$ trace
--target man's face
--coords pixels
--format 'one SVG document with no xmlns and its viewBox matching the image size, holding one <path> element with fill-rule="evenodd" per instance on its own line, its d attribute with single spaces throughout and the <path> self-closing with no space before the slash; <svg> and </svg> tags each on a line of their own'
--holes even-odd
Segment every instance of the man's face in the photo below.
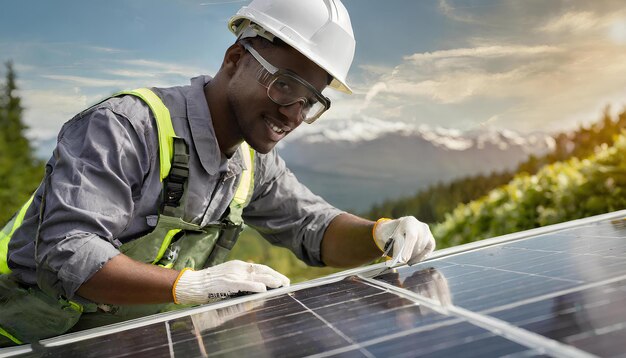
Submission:
<svg viewBox="0 0 626 358">
<path fill-rule="evenodd" d="M 231 128 L 259 153 L 266 153 L 272 150 L 277 143 L 302 123 L 301 104 L 297 103 L 289 106 L 280 106 L 269 98 L 267 88 L 257 81 L 257 74 L 260 64 L 250 53 L 246 52 L 241 60 L 241 64 L 230 81 L 227 95 L 230 108 L 235 120 Z M 263 47 L 252 45 L 262 57 L 277 68 L 291 71 L 306 81 L 319 91 L 326 87 L 328 78 L 327 73 L 300 53 L 288 46 L 273 46 Z"/>
</svg>

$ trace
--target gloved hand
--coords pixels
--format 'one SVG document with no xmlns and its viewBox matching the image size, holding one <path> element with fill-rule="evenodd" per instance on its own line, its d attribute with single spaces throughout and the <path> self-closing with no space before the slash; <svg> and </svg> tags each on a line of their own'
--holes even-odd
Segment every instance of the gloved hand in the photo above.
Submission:
<svg viewBox="0 0 626 358">
<path fill-rule="evenodd" d="M 211 267 L 197 271 L 185 268 L 179 275 L 172 290 L 175 302 L 179 304 L 196 304 L 205 303 L 214 298 L 223 298 L 239 292 L 266 292 L 266 287 L 275 288 L 282 286 L 288 286 L 290 282 L 288 278 L 267 266 L 258 264 L 248 263 L 237 260 L 233 260 Z"/>
<path fill-rule="evenodd" d="M 435 247 L 435 241 L 427 224 L 421 222 L 411 215 L 394 220 L 383 218 L 378 220 L 373 230 L 373 237 L 376 244 L 381 250 L 381 251 L 394 259 L 387 261 L 387 266 L 392 266 L 398 263 L 407 263 L 410 265 L 414 264 L 428 257 L 433 251 Z M 393 240 L 392 244 L 389 240 Z"/>
</svg>

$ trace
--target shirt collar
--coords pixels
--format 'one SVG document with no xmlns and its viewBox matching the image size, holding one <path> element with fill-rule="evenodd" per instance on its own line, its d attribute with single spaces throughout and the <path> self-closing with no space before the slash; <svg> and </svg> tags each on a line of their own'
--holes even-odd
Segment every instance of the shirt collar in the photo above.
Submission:
<svg viewBox="0 0 626 358">
<path fill-rule="evenodd" d="M 221 160 L 221 153 L 214 130 L 212 120 L 204 93 L 204 86 L 211 80 L 211 76 L 199 76 L 191 79 L 191 85 L 188 93 L 186 97 L 187 114 L 190 125 L 191 133 L 200 161 L 203 167 L 209 174 L 213 175 L 217 173 L 219 169 Z"/>
<path fill-rule="evenodd" d="M 191 79 L 191 85 L 188 93 L 186 97 L 187 114 L 190 125 L 192 138 L 201 163 L 205 171 L 211 175 L 214 175 L 219 172 L 223 155 L 220 150 L 215 133 L 211 116 L 204 92 L 204 86 L 211 80 L 210 76 L 203 75 Z M 241 156 L 241 150 L 238 150 L 229 161 L 229 167 L 236 172 L 240 172 L 245 165 Z"/>
</svg>

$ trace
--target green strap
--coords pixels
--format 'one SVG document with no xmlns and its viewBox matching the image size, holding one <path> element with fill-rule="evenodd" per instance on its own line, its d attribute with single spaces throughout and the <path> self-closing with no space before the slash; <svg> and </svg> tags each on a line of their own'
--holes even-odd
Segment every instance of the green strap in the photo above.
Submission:
<svg viewBox="0 0 626 358">
<path fill-rule="evenodd" d="M 9 333 L 1 327 L 0 328 L 0 335 L 4 336 L 13 342 L 18 345 L 22 345 L 23 343 L 15 337 Z"/>
<path fill-rule="evenodd" d="M 153 260 L 152 264 L 156 264 L 160 261 L 167 249 L 170 245 L 174 236 L 181 231 L 183 230 L 181 229 L 174 229 L 168 231 L 164 238 L 158 253 L 154 260 Z"/>
<path fill-rule="evenodd" d="M 242 171 L 241 179 L 233 199 L 235 203 L 243 207 L 249 202 L 254 186 L 254 161 L 255 153 L 245 140 L 240 146 L 244 162 L 246 168 Z"/>
<path fill-rule="evenodd" d="M 244 208 L 246 207 L 250 200 L 253 192 L 254 184 L 254 175 L 255 151 L 245 142 L 243 142 L 240 147 L 241 152 L 245 166 L 244 170 L 242 171 L 240 180 L 234 196 L 229 206 L 230 210 L 229 211 L 228 220 L 234 224 L 239 225 L 243 224 L 242 213 Z"/>
<path fill-rule="evenodd" d="M 30 198 L 22 207 L 18 213 L 0 232 L 0 274 L 7 274 L 11 272 L 10 268 L 9 268 L 7 263 L 8 255 L 8 244 L 12 236 L 15 231 L 22 223 L 25 215 L 28 208 L 31 204 L 34 198 L 34 193 Z M 7 233 L 9 227 L 12 229 Z"/>
<path fill-rule="evenodd" d="M 173 139 L 176 135 L 172 124 L 169 110 L 158 96 L 154 92 L 147 88 L 140 88 L 135 90 L 118 92 L 113 96 L 128 95 L 132 95 L 140 98 L 147 103 L 156 119 L 159 141 L 160 175 L 161 182 L 167 177 L 170 171 L 173 152 Z"/>
</svg>

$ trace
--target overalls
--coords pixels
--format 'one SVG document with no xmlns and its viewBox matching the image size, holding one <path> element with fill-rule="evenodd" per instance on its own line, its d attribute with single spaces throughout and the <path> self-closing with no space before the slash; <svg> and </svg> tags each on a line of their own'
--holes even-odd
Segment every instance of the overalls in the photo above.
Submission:
<svg viewBox="0 0 626 358">
<path fill-rule="evenodd" d="M 171 121 L 169 111 L 158 96 L 148 89 L 144 88 L 120 93 L 115 95 L 135 95 L 147 103 L 156 119 L 159 143 L 160 177 L 164 181 L 162 202 L 156 227 L 144 236 L 119 246 L 119 251 L 135 260 L 178 270 L 188 267 L 197 270 L 224 262 L 243 228 L 242 211 L 251 198 L 254 182 L 254 151 L 244 142 L 241 146 L 245 166 L 234 196 L 224 217 L 220 223 L 201 227 L 183 220 L 186 201 L 186 183 L 189 175 L 188 162 L 189 158 L 187 146 L 183 139 L 176 137 Z M 36 287 L 26 287 L 12 280 L 7 263 L 8 243 L 15 230 L 19 227 L 33 198 L 32 197 L 0 232 L 0 347 L 24 343 L 55 336 L 68 332 L 100 326 L 155 313 L 185 307 L 180 305 L 170 304 L 113 306 L 91 303 L 77 297 L 78 302 L 68 300 L 63 297 L 51 297 Z"/>
</svg>

